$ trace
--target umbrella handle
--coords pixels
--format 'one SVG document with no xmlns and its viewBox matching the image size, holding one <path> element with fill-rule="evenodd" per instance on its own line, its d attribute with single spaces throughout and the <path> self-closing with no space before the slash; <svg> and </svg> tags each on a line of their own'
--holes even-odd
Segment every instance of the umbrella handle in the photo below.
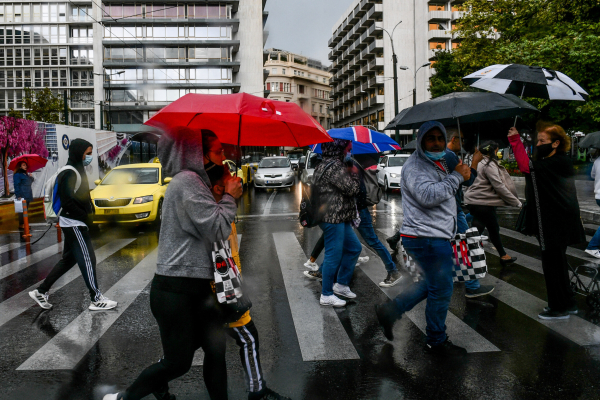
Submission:
<svg viewBox="0 0 600 400">
<path fill-rule="evenodd" d="M 522 92 L 520 98 L 522 101 L 523 97 L 526 84 L 524 83 L 523 82 Z M 515 116 L 515 119 L 513 125 L 515 128 L 516 126 L 518 116 Z"/>
</svg>

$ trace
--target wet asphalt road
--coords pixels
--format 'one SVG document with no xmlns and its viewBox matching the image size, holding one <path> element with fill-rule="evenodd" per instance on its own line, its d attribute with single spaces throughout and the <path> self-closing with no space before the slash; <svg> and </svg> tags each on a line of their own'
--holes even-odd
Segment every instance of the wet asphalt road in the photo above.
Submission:
<svg viewBox="0 0 600 400">
<path fill-rule="evenodd" d="M 359 296 L 346 307 L 325 313 L 301 313 L 317 304 L 320 288 L 319 282 L 292 278 L 302 275 L 302 264 L 321 234 L 318 228 L 303 229 L 296 220 L 302 189 L 297 185 L 293 191 L 256 192 L 250 187 L 239 204 L 238 233 L 242 235 L 240 252 L 246 284 L 253 303 L 251 314 L 261 337 L 260 355 L 265 379 L 271 389 L 296 399 L 600 399 L 600 330 L 589 322 L 584 296 L 578 296 L 581 323 L 573 326 L 573 321 L 542 325 L 523 304 L 534 308 L 547 299 L 540 267 L 538 247 L 511 231 L 516 215 L 515 210 L 500 211 L 504 245 L 508 253 L 519 256 L 518 264 L 502 269 L 491 248 L 487 254 L 490 273 L 481 283 L 499 282 L 494 295 L 471 301 L 464 298 L 464 285 L 456 284 L 450 310 L 448 328 L 454 343 L 471 343 L 471 352 L 461 360 L 434 359 L 423 353 L 424 336 L 418 318 L 406 316 L 396 323 L 394 342 L 387 341 L 376 324 L 372 306 L 388 298 L 372 279 L 382 280 L 386 274 L 376 255 L 366 247 L 362 253 L 372 260 L 355 270 L 352 289 Z M 123 294 L 119 301 L 131 296 L 130 306 L 116 311 L 94 314 L 90 324 L 78 324 L 88 305 L 87 291 L 80 276 L 51 293 L 52 311 L 43 311 L 31 303 L 17 301 L 28 288 L 43 279 L 59 257 L 58 250 L 46 250 L 57 243 L 53 231 L 32 247 L 29 260 L 23 247 L 8 249 L 7 244 L 18 241 L 15 235 L 0 236 L 0 273 L 0 304 L 0 399 L 22 400 L 45 399 L 101 399 L 103 394 L 115 388 L 123 389 L 134 380 L 142 369 L 159 359 L 162 353 L 158 330 L 149 308 L 149 284 L 131 279 L 131 287 L 139 287 L 139 294 Z M 104 291 L 128 280 L 129 273 L 151 256 L 159 241 L 156 231 L 150 227 L 104 227 L 93 236 L 97 254 L 103 249 L 104 258 L 97 266 L 100 288 Z M 400 193 L 388 193 L 372 213 L 378 235 L 382 240 L 402 222 Z M 178 399 L 208 399 L 199 364 L 186 375 L 170 383 Z M 230 399 L 246 399 L 244 378 L 234 340 L 228 339 L 228 386 Z M 590 261 L 579 248 L 572 248 L 569 258 L 573 266 Z M 284 257 L 297 250 L 305 256 L 295 262 Z M 55 343 L 55 353 L 44 354 L 42 350 Z M 406 275 L 398 290 L 411 283 Z M 64 356 L 73 366 L 64 368 Z M 331 327 L 340 327 L 332 338 Z"/>
</svg>

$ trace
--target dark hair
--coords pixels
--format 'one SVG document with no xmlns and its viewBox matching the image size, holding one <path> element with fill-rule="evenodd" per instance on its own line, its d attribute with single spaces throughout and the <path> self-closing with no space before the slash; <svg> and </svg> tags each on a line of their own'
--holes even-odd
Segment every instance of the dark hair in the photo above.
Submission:
<svg viewBox="0 0 600 400">
<path fill-rule="evenodd" d="M 482 154 L 483 155 L 488 157 L 488 161 L 487 164 L 495 160 L 496 164 L 498 160 L 497 156 L 496 151 L 500 146 L 497 142 L 491 140 L 487 140 L 480 144 L 479 149 L 479 150 Z"/>
<path fill-rule="evenodd" d="M 26 172 L 22 167 L 23 163 L 24 164 L 28 165 L 26 161 L 20 161 L 15 168 L 14 173 L 26 173 Z"/>
<path fill-rule="evenodd" d="M 212 131 L 207 129 L 202 129 L 201 132 L 202 136 L 202 140 L 203 154 L 205 157 L 209 153 L 210 149 L 211 146 L 214 141 L 218 139 L 217 135 Z"/>
</svg>

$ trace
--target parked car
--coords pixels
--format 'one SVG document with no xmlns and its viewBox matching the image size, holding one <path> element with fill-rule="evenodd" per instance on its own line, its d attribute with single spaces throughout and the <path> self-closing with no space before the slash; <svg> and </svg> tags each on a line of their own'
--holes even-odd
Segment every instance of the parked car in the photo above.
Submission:
<svg viewBox="0 0 600 400">
<path fill-rule="evenodd" d="M 167 186 L 172 178 L 163 176 L 161 163 L 154 162 L 152 163 L 132 164 L 116 167 L 112 170 L 101 180 L 94 181 L 97 187 L 90 192 L 95 211 L 93 218 L 94 224 L 113 221 L 128 224 L 135 224 L 143 222 L 153 222 L 160 223 L 162 216 L 162 205 Z"/>
<path fill-rule="evenodd" d="M 316 153 L 310 152 L 307 153 L 305 166 L 300 172 L 300 179 L 303 184 L 310 186 L 312 183 L 312 178 L 314 171 L 316 167 L 321 161 L 321 155 Z"/>
<path fill-rule="evenodd" d="M 295 172 L 293 171 L 289 158 L 280 156 L 282 157 L 267 157 L 262 159 L 254 176 L 254 185 L 256 189 L 277 188 L 292 188 L 295 182 Z"/>
<path fill-rule="evenodd" d="M 298 170 L 299 162 L 300 158 L 304 155 L 303 154 L 301 150 L 293 150 L 289 152 L 288 152 L 287 156 L 289 159 L 293 170 Z"/>
<path fill-rule="evenodd" d="M 410 155 L 408 154 L 402 154 L 394 155 L 390 154 L 383 157 L 377 167 L 377 179 L 379 184 L 383 187 L 385 191 L 396 188 L 400 189 L 401 173 L 402 167 Z"/>
</svg>

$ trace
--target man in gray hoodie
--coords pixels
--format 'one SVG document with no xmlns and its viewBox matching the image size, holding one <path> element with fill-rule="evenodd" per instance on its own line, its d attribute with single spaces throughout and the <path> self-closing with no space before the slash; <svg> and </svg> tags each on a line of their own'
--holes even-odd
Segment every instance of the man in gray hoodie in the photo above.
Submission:
<svg viewBox="0 0 600 400">
<path fill-rule="evenodd" d="M 376 307 L 376 314 L 386 337 L 393 341 L 393 324 L 405 312 L 409 311 L 426 298 L 427 343 L 425 349 L 429 353 L 446 356 L 465 354 L 465 350 L 452 344 L 445 333 L 445 322 L 453 289 L 452 274 L 453 265 L 452 260 L 453 251 L 450 242 L 457 232 L 456 193 L 461 183 L 470 178 L 470 168 L 460 162 L 453 171 L 449 170 L 444 158 L 446 146 L 446 130 L 440 122 L 430 121 L 421 126 L 418 133 L 416 150 L 405 163 L 401 173 L 401 187 L 404 218 L 400 231 L 404 248 L 418 267 L 424 279 L 414 283 L 391 302 Z"/>
</svg>

